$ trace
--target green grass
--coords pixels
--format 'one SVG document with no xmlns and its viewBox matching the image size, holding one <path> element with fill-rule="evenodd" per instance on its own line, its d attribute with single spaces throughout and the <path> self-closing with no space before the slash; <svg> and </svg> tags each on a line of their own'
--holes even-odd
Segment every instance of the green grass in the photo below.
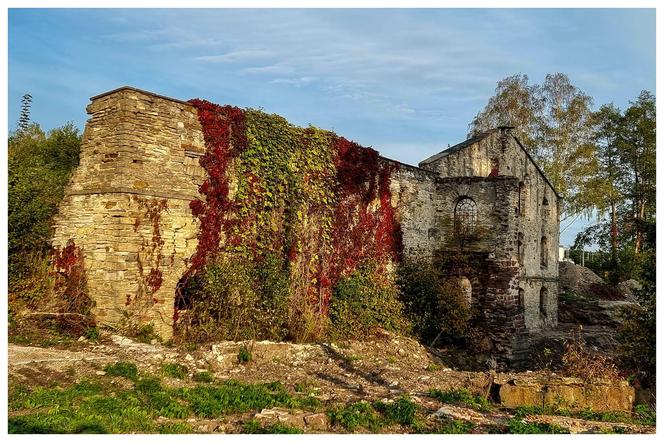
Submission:
<svg viewBox="0 0 664 442">
<path fill-rule="evenodd" d="M 384 422 L 371 404 L 364 402 L 356 402 L 328 411 L 328 415 L 333 425 L 339 425 L 351 432 L 361 428 L 375 432 L 384 426 Z"/>
<path fill-rule="evenodd" d="M 248 421 L 243 425 L 243 429 L 244 433 L 251 434 L 302 434 L 303 430 L 295 427 L 280 423 L 276 423 L 262 426 L 260 422 L 254 419 Z"/>
<path fill-rule="evenodd" d="M 126 362 L 117 362 L 113 364 L 109 364 L 104 367 L 104 371 L 109 375 L 113 376 L 122 377 L 133 380 L 137 379 L 138 374 L 138 370 L 135 364 Z"/>
<path fill-rule="evenodd" d="M 461 419 L 443 419 L 438 425 L 434 426 L 431 430 L 432 433 L 441 434 L 466 434 L 475 428 L 475 424 L 469 421 Z"/>
<path fill-rule="evenodd" d="M 135 364 L 117 363 L 107 365 L 107 373 L 132 379 L 135 383 L 129 388 L 123 388 L 102 379 L 94 382 L 84 381 L 66 388 L 56 387 L 28 389 L 22 386 L 12 389 L 9 396 L 10 412 L 21 411 L 21 415 L 9 418 L 9 433 L 189 433 L 193 429 L 186 423 L 156 423 L 159 416 L 174 419 L 183 419 L 191 417 L 206 418 L 219 418 L 229 414 L 259 411 L 264 408 L 276 407 L 293 408 L 315 411 L 321 407 L 320 401 L 314 397 L 294 398 L 281 383 L 246 384 L 235 381 L 229 381 L 216 385 L 199 385 L 194 387 L 174 388 L 164 387 L 158 378 L 142 375 L 135 370 Z M 267 427 L 264 432 L 286 432 L 286 428 L 276 427 Z"/>
<path fill-rule="evenodd" d="M 507 425 L 509 434 L 567 434 L 569 431 L 561 427 L 554 424 L 528 422 L 516 417 L 509 420 Z"/>
<path fill-rule="evenodd" d="M 436 389 L 429 390 L 429 395 L 443 403 L 458 404 L 466 405 L 478 411 L 485 412 L 492 411 L 493 407 L 487 399 L 471 393 L 465 389 L 457 389 L 444 391 Z"/>
<path fill-rule="evenodd" d="M 161 366 L 161 371 L 165 376 L 177 379 L 183 379 L 187 376 L 188 372 L 188 368 L 182 364 L 172 363 L 166 363 Z"/>
<path fill-rule="evenodd" d="M 388 423 L 394 423 L 406 426 L 411 426 L 416 424 L 416 414 L 419 409 L 418 405 L 413 402 L 406 396 L 402 396 L 390 403 L 381 402 L 379 401 L 374 403 L 373 407 L 384 416 L 384 420 Z"/>
<path fill-rule="evenodd" d="M 384 427 L 396 424 L 409 428 L 415 432 L 426 432 L 426 428 L 421 418 L 424 414 L 424 410 L 407 396 L 403 395 L 391 402 L 376 401 L 371 404 L 366 402 L 355 402 L 327 411 L 332 424 L 340 426 L 351 432 L 360 429 L 364 431 L 378 432 Z"/>
<path fill-rule="evenodd" d="M 214 380 L 213 375 L 208 371 L 201 371 L 203 372 L 198 372 L 194 373 L 192 378 L 195 382 L 208 383 L 212 383 Z"/>
</svg>

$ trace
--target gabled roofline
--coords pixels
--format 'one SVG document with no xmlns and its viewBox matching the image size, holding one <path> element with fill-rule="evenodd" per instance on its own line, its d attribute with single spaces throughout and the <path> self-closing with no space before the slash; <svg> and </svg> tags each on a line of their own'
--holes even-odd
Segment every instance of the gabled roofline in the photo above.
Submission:
<svg viewBox="0 0 664 442">
<path fill-rule="evenodd" d="M 422 164 L 427 164 L 433 162 L 450 154 L 461 150 L 482 140 L 491 134 L 497 131 L 499 129 L 490 129 L 492 130 L 485 131 L 471 137 L 466 140 L 459 143 L 431 156 L 428 158 L 419 162 L 420 168 Z"/>
<path fill-rule="evenodd" d="M 558 199 L 563 199 L 549 180 L 546 175 L 534 159 L 520 141 L 514 134 L 510 134 L 521 148 L 524 152 L 528 158 L 552 190 Z"/>
<path fill-rule="evenodd" d="M 430 163 L 475 144 L 481 141 L 490 135 L 502 129 L 511 129 L 511 127 L 503 126 L 486 131 L 476 135 L 462 142 L 448 148 L 420 162 L 419 166 L 425 165 Z M 552 190 L 558 199 L 563 199 L 549 180 L 546 175 L 521 142 L 512 132 L 510 136 L 514 139 L 543 178 Z"/>
</svg>

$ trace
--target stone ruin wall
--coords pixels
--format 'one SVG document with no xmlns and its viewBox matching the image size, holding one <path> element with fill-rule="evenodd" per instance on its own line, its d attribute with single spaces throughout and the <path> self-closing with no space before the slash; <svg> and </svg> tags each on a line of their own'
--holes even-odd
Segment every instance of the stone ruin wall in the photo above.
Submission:
<svg viewBox="0 0 664 442">
<path fill-rule="evenodd" d="M 189 104 L 124 88 L 92 99 L 87 111 L 90 115 L 83 136 L 81 148 L 80 166 L 75 170 L 55 220 L 54 247 L 64 247 L 70 239 L 83 251 L 89 293 L 95 304 L 93 313 L 100 324 L 117 325 L 129 314 L 137 323 L 153 323 L 158 334 L 167 339 L 171 336 L 176 284 L 187 268 L 187 259 L 194 253 L 197 243 L 198 222 L 191 214 L 188 202 L 199 196 L 198 189 L 206 174 L 197 161 L 206 149 L 195 109 Z"/>
<path fill-rule="evenodd" d="M 115 326 L 129 318 L 136 324 L 153 323 L 158 334 L 166 340 L 172 336 L 176 286 L 188 267 L 188 260 L 194 254 L 197 244 L 198 220 L 191 214 L 189 202 L 199 197 L 198 188 L 205 178 L 205 172 L 197 160 L 205 151 L 204 139 L 195 108 L 188 103 L 129 88 L 122 88 L 93 98 L 86 111 L 90 114 L 83 136 L 79 168 L 75 170 L 54 222 L 53 246 L 63 248 L 71 239 L 83 252 L 88 291 L 95 304 L 93 311 L 98 323 Z M 431 241 L 435 212 L 436 174 L 406 165 L 398 165 L 391 179 L 392 203 L 402 227 L 404 250 L 409 256 L 431 257 L 435 248 Z"/>
<path fill-rule="evenodd" d="M 511 269 L 518 263 L 517 283 L 510 283 L 511 292 L 509 300 L 518 299 L 523 311 L 517 321 L 522 321 L 528 331 L 534 331 L 555 326 L 557 322 L 558 272 L 559 216 L 558 197 L 512 135 L 505 129 L 498 129 L 468 147 L 422 163 L 422 167 L 440 174 L 444 180 L 458 181 L 460 176 L 475 177 L 481 185 L 475 189 L 461 187 L 454 185 L 447 190 L 442 190 L 440 195 L 453 195 L 457 197 L 465 194 L 473 198 L 478 205 L 478 223 L 503 231 L 507 227 L 502 236 L 486 238 L 474 245 L 479 248 L 494 245 L 496 259 L 501 259 L 505 267 Z M 512 191 L 506 200 L 495 194 L 495 185 L 491 178 L 510 177 L 513 181 Z M 540 265 L 541 238 L 548 237 L 548 246 L 546 250 L 548 264 L 545 268 Z M 453 215 L 456 199 L 447 198 L 440 210 Z M 546 288 L 547 297 L 544 301 L 545 315 L 540 314 L 540 290 Z M 509 220 L 496 217 L 496 209 L 506 203 L 511 206 L 500 208 L 505 216 L 509 216 Z M 542 205 L 545 197 L 549 205 Z M 497 256 L 501 253 L 505 253 L 502 259 Z"/>
</svg>

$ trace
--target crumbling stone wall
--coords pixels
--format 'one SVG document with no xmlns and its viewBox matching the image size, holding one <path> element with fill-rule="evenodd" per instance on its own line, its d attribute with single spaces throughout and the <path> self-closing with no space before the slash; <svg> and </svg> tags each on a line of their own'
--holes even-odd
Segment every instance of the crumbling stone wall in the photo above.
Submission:
<svg viewBox="0 0 664 442">
<path fill-rule="evenodd" d="M 542 328 L 555 326 L 557 322 L 557 299 L 558 269 L 557 252 L 559 241 L 559 210 L 558 197 L 552 187 L 516 138 L 511 133 L 510 128 L 500 128 L 469 139 L 420 163 L 420 167 L 436 172 L 447 181 L 462 176 L 479 178 L 508 177 L 515 186 L 509 199 L 496 195 L 489 181 L 480 181 L 482 190 L 474 189 L 471 196 L 462 185 L 450 190 L 457 198 L 445 201 L 444 212 L 450 216 L 459 197 L 466 195 L 472 197 L 478 204 L 478 210 L 484 230 L 502 229 L 507 221 L 508 231 L 502 236 L 489 235 L 483 239 L 483 246 L 489 247 L 493 244 L 495 250 L 505 254 L 504 259 L 515 263 L 518 267 L 518 283 L 512 284 L 510 296 L 519 300 L 524 324 L 527 330 L 536 331 Z M 492 215 L 493 210 L 490 204 L 500 205 L 509 201 L 510 207 L 502 207 L 506 211 L 510 211 L 515 215 L 509 220 L 501 220 Z M 448 194 L 449 190 L 441 189 L 441 195 Z"/>
<path fill-rule="evenodd" d="M 187 103 L 127 88 L 123 88 L 93 98 L 87 109 L 90 116 L 83 135 L 80 165 L 75 171 L 56 218 L 53 246 L 64 247 L 70 239 L 83 253 L 89 293 L 95 304 L 93 312 L 98 322 L 116 325 L 126 318 L 140 324 L 152 322 L 157 332 L 164 338 L 171 337 L 175 288 L 197 244 L 197 220 L 190 215 L 189 202 L 198 196 L 198 188 L 204 177 L 204 170 L 198 165 L 198 158 L 206 149 L 195 109 Z"/>
<path fill-rule="evenodd" d="M 95 303 L 93 312 L 99 322 L 113 325 L 129 319 L 137 324 L 152 323 L 163 338 L 172 336 L 176 289 L 196 249 L 199 225 L 188 204 L 200 196 L 198 189 L 207 174 L 198 162 L 206 149 L 196 110 L 189 103 L 126 87 L 94 97 L 87 110 L 91 116 L 84 131 L 80 166 L 76 169 L 55 221 L 54 247 L 63 247 L 71 240 L 83 253 L 89 293 Z M 473 319 L 487 330 L 486 350 L 508 356 L 519 332 L 555 325 L 557 313 L 557 276 L 558 206 L 556 193 L 508 130 L 495 130 L 433 157 L 414 167 L 381 157 L 393 166 L 390 187 L 395 216 L 401 227 L 404 257 L 437 259 L 443 270 L 454 276 L 466 276 L 471 283 Z M 477 203 L 477 234 L 460 242 L 454 228 L 454 208 L 461 197 L 470 197 Z M 541 238 L 547 237 L 546 265 L 541 265 Z M 548 295 L 540 302 L 541 287 L 546 287 Z"/>
</svg>

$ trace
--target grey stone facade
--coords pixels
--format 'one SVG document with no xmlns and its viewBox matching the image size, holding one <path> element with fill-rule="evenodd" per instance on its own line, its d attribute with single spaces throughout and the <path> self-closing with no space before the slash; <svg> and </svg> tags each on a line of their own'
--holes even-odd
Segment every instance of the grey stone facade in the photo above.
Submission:
<svg viewBox="0 0 664 442">
<path fill-rule="evenodd" d="M 185 102 L 126 87 L 93 97 L 81 148 L 81 164 L 74 173 L 55 222 L 54 247 L 64 247 L 70 239 L 83 251 L 89 291 L 95 302 L 94 312 L 100 323 L 117 323 L 129 313 L 140 322 L 151 322 L 165 339 L 172 335 L 175 290 L 197 245 L 198 224 L 188 205 L 198 195 L 198 187 L 206 175 L 197 160 L 205 151 L 202 131 L 194 107 Z M 475 137 L 421 162 L 418 168 L 381 158 L 396 165 L 391 178 L 392 203 L 402 230 L 404 257 L 434 259 L 449 276 L 466 280 L 475 321 L 487 329 L 487 350 L 509 357 L 517 337 L 556 325 L 557 305 L 558 195 L 508 128 L 500 128 Z M 461 208 L 469 229 L 460 229 Z M 156 275 L 161 279 L 159 284 L 150 284 Z"/>
</svg>

